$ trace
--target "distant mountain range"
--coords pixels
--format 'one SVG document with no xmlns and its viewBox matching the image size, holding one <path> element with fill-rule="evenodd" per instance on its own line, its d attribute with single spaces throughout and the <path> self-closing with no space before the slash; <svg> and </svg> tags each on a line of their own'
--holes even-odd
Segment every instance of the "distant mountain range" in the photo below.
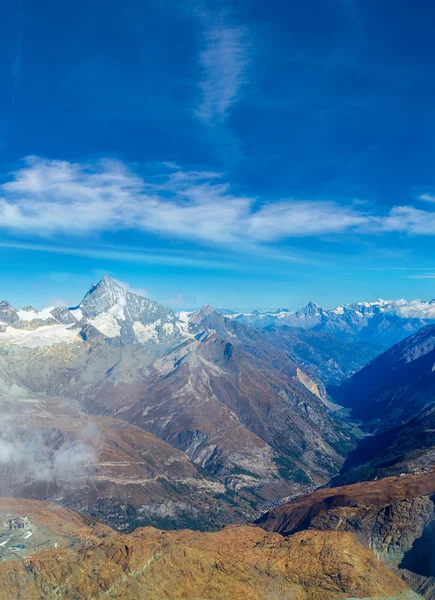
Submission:
<svg viewBox="0 0 435 600">
<path fill-rule="evenodd" d="M 0 302 L 0 332 L 5 332 L 6 327 L 31 331 L 43 326 L 55 325 L 88 324 L 107 337 L 120 338 L 125 341 L 143 343 L 156 342 L 171 343 L 186 336 L 190 319 L 200 311 L 176 313 L 151 300 L 132 292 L 108 276 L 104 276 L 101 281 L 90 289 L 78 306 L 70 308 L 49 307 L 39 312 L 30 305 L 18 310 L 5 301 Z M 389 347 L 420 329 L 424 325 L 435 321 L 435 300 L 428 302 L 417 300 L 381 300 L 341 305 L 333 309 L 325 309 L 312 302 L 294 313 L 285 308 L 266 312 L 239 313 L 224 308 L 212 309 L 217 313 L 237 322 L 246 324 L 256 329 L 290 327 L 331 334 L 341 339 L 374 343 L 379 347 Z M 63 330 L 57 332 L 62 335 Z"/>
<path fill-rule="evenodd" d="M 295 327 L 320 332 L 327 332 L 341 339 L 374 343 L 384 348 L 389 347 L 420 329 L 424 325 L 435 321 L 435 300 L 428 302 L 417 300 L 410 301 L 402 300 L 393 301 L 380 299 L 374 302 L 362 302 L 346 305 L 341 305 L 333 309 L 323 309 L 313 302 L 309 302 L 304 308 L 294 313 L 285 308 L 270 312 L 234 313 L 228 313 L 228 317 L 239 321 L 258 329 L 262 329 L 272 326 L 276 328 L 286 326 Z"/>
</svg>

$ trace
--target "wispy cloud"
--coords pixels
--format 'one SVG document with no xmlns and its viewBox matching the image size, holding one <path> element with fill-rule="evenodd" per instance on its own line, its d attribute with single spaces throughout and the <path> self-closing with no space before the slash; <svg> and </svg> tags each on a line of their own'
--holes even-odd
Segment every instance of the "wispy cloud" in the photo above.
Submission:
<svg viewBox="0 0 435 600">
<path fill-rule="evenodd" d="M 406 276 L 406 278 L 411 279 L 435 279 L 435 273 L 429 273 L 427 274 L 418 274 Z"/>
<path fill-rule="evenodd" d="M 435 211 L 418 209 L 412 206 L 395 206 L 386 214 L 374 214 L 374 206 L 361 204 L 344 204 L 330 201 L 285 199 L 272 203 L 235 192 L 219 173 L 211 171 L 190 171 L 162 168 L 161 172 L 142 177 L 118 161 L 104 160 L 94 164 L 84 164 L 30 157 L 24 167 L 12 174 L 10 180 L 0 186 L 0 228 L 18 234 L 46 238 L 63 235 L 68 237 L 120 230 L 134 230 L 233 251 L 260 251 L 264 253 L 267 246 L 290 238 L 319 237 L 334 234 L 371 234 L 400 233 L 418 235 L 435 235 Z M 59 244 L 56 250 L 61 253 L 140 262 L 167 262 L 173 264 L 204 263 L 209 267 L 213 262 L 201 258 L 172 254 L 166 256 L 160 253 L 118 248 L 71 248 Z M 44 252 L 43 245 L 37 247 Z"/>
<path fill-rule="evenodd" d="M 415 235 L 435 235 L 435 212 L 418 209 L 412 206 L 396 206 L 391 209 L 389 214 L 379 217 L 373 217 L 368 225 L 369 230 L 377 232 L 398 232 L 407 233 Z"/>
<path fill-rule="evenodd" d="M 122 263 L 145 264 L 151 264 L 188 267 L 197 269 L 235 271 L 246 270 L 246 265 L 244 265 L 226 260 L 200 259 L 184 256 L 180 256 L 176 253 L 164 255 L 160 254 L 156 254 L 140 251 L 135 252 L 124 248 L 121 245 L 116 251 L 110 246 L 102 245 L 96 248 L 84 246 L 80 247 L 76 245 L 66 246 L 62 246 L 55 244 L 29 243 L 13 240 L 7 241 L 0 241 L 0 248 L 6 248 L 70 256 L 74 256 L 97 259 L 101 262 L 106 261 L 113 261 Z"/>
<path fill-rule="evenodd" d="M 427 193 L 424 193 L 419 196 L 419 199 L 423 201 L 435 203 L 435 195 Z"/>
<path fill-rule="evenodd" d="M 197 115 L 200 119 L 209 124 L 225 121 L 231 107 L 240 97 L 243 86 L 247 83 L 247 70 L 250 60 L 250 48 L 247 31 L 244 27 L 227 25 L 223 23 L 218 23 L 205 28 L 204 39 L 204 47 L 199 56 L 199 61 L 202 72 L 202 78 L 199 84 L 200 94 L 200 101 L 197 111 Z"/>
</svg>

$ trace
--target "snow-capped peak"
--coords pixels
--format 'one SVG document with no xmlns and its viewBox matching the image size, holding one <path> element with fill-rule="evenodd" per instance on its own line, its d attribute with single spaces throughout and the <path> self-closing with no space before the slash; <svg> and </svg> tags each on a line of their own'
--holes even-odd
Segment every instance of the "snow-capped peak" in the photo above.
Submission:
<svg viewBox="0 0 435 600">
<path fill-rule="evenodd" d="M 78 307 L 82 308 L 85 306 L 90 307 L 95 306 L 97 309 L 97 305 L 102 309 L 111 307 L 116 304 L 117 304 L 123 299 L 125 299 L 128 293 L 128 289 L 111 278 L 106 275 L 96 284 L 94 284 L 86 294 Z"/>
<path fill-rule="evenodd" d="M 301 317 L 315 317 L 319 315 L 322 311 L 322 310 L 315 302 L 311 301 L 302 309 L 300 310 L 295 314 Z"/>
<path fill-rule="evenodd" d="M 124 340 L 145 343 L 154 343 L 161 342 L 181 336 L 185 327 L 178 320 L 174 313 L 160 304 L 132 291 L 117 281 L 105 275 L 98 284 L 92 286 L 78 306 L 70 309 L 73 315 L 79 320 L 85 320 L 106 336 L 111 338 L 120 337 Z"/>
</svg>

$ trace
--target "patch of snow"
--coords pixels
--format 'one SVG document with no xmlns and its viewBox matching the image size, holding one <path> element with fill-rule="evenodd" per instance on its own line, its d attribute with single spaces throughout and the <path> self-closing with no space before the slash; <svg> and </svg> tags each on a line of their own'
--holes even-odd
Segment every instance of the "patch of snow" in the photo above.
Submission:
<svg viewBox="0 0 435 600">
<path fill-rule="evenodd" d="M 46 320 L 54 317 L 53 316 L 51 313 L 55 308 L 54 306 L 50 306 L 38 312 L 39 319 Z"/>
<path fill-rule="evenodd" d="M 38 313 L 35 311 L 29 311 L 19 310 L 18 309 L 17 314 L 20 320 L 25 321 L 31 321 L 37 319 L 38 319 Z"/>
<path fill-rule="evenodd" d="M 4 541 L 0 543 L 0 546 L 3 546 L 7 544 L 12 538 L 12 536 L 8 538 Z"/>
<path fill-rule="evenodd" d="M 111 338 L 120 336 L 120 331 L 121 329 L 116 316 L 110 312 L 103 313 L 94 319 L 89 320 L 90 324 L 94 326 L 98 330 L 105 335 Z"/>
<path fill-rule="evenodd" d="M 0 342 L 6 342 L 15 345 L 33 348 L 50 346 L 63 343 L 70 344 L 81 340 L 78 329 L 70 329 L 71 325 L 60 325 L 42 326 L 32 331 L 18 329 L 8 326 L 4 332 L 0 332 Z"/>
<path fill-rule="evenodd" d="M 89 322 L 102 333 L 108 337 L 119 337 L 121 328 L 118 321 L 126 321 L 124 310 L 126 304 L 126 300 L 124 296 L 119 298 L 117 303 L 112 306 L 105 312 L 100 313 L 95 319 L 89 319 Z"/>
<path fill-rule="evenodd" d="M 35 310 L 18 310 L 17 313 L 18 316 L 21 321 L 31 321 L 39 319 L 44 321 L 54 317 L 51 315 L 51 311 L 55 309 L 52 305 L 51 307 L 46 308 L 39 312 Z"/>
<path fill-rule="evenodd" d="M 189 325 L 190 319 L 194 312 L 180 311 L 182 312 L 177 313 L 176 316 L 178 320 L 178 325 L 180 332 L 184 335 L 191 337 L 191 335 L 189 332 Z"/>
<path fill-rule="evenodd" d="M 160 323 L 160 319 L 152 323 L 145 325 L 137 321 L 133 323 L 133 329 L 135 334 L 137 338 L 140 343 L 144 343 L 150 341 L 156 341 L 158 338 L 158 334 L 156 328 Z"/>
<path fill-rule="evenodd" d="M 163 329 L 167 335 L 172 335 L 174 332 L 174 325 L 171 323 L 166 323 L 163 325 Z"/>
<path fill-rule="evenodd" d="M 70 310 L 71 314 L 79 321 L 83 318 L 83 314 L 81 309 L 79 308 L 75 308 L 77 309 Z"/>
<path fill-rule="evenodd" d="M 179 321 L 180 321 L 183 323 L 188 323 L 193 312 L 181 311 L 182 312 L 178 312 L 176 315 Z"/>
</svg>

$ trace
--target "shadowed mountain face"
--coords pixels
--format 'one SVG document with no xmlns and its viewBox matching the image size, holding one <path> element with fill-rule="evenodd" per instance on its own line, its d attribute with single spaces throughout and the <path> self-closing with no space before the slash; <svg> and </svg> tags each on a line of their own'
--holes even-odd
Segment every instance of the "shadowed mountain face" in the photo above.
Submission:
<svg viewBox="0 0 435 600">
<path fill-rule="evenodd" d="M 331 333 L 292 327 L 284 325 L 280 326 L 275 324 L 260 330 L 270 343 L 285 351 L 291 359 L 315 375 L 327 386 L 340 384 L 362 368 L 382 352 L 382 347 L 372 343 L 356 342 L 358 341 L 340 339 Z"/>
<path fill-rule="evenodd" d="M 377 358 L 347 381 L 342 384 L 334 394 L 335 399 L 340 403 L 352 409 L 353 416 L 363 420 L 371 430 L 387 429 L 395 425 L 405 422 L 416 415 L 435 399 L 435 325 L 425 327 L 415 334 L 404 340 Z"/>
<path fill-rule="evenodd" d="M 407 423 L 360 440 L 355 450 L 350 453 L 341 469 L 340 474 L 332 479 L 331 485 L 340 485 L 405 473 L 413 473 L 424 472 L 435 466 L 435 406 L 431 405 Z"/>
<path fill-rule="evenodd" d="M 66 600 L 76 598 L 112 598 L 128 600 L 134 598 L 169 600 L 231 600 L 238 599 L 261 600 L 318 600 L 353 599 L 416 600 L 421 597 L 413 594 L 400 578 L 384 566 L 371 551 L 358 542 L 352 533 L 337 531 L 332 532 L 312 531 L 302 532 L 288 538 L 251 526 L 229 526 L 214 534 L 189 531 L 170 532 L 149 528 L 140 529 L 128 535 L 118 533 L 100 524 L 86 525 L 75 513 L 39 502 L 0 499 L 0 524 L 2 515 L 27 515 L 32 534 L 44 540 L 44 548 L 33 548 L 28 537 L 24 542 L 24 559 L 16 561 L 3 550 L 7 559 L 0 563 L 0 599 L 11 600 L 21 598 L 32 599 L 61 597 Z"/>
<path fill-rule="evenodd" d="M 335 400 L 349 407 L 353 417 L 361 420 L 361 426 L 368 434 L 348 456 L 339 474 L 330 484 L 339 485 L 405 473 L 421 472 L 435 466 L 435 458 L 435 325 L 427 326 L 378 357 L 334 391 Z"/>
</svg>

